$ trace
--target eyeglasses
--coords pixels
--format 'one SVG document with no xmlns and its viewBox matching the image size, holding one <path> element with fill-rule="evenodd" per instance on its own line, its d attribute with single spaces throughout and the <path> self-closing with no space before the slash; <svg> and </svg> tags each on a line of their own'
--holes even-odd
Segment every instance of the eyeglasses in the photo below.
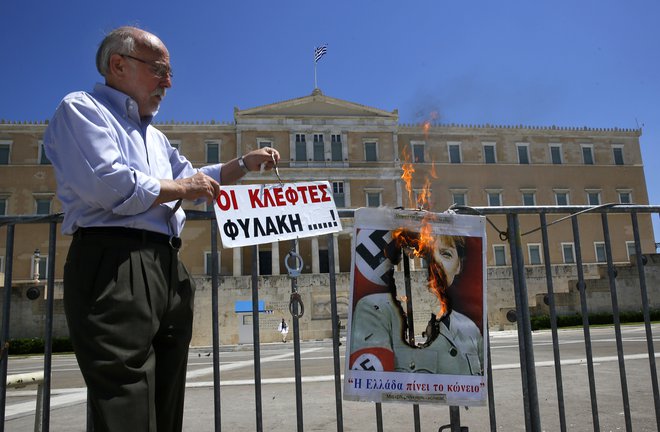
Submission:
<svg viewBox="0 0 660 432">
<path fill-rule="evenodd" d="M 119 54 L 122 56 L 148 65 L 155 76 L 162 79 L 167 77 L 171 79 L 173 76 L 172 68 L 168 65 L 163 63 L 148 61 L 130 55 L 124 54 Z"/>
</svg>

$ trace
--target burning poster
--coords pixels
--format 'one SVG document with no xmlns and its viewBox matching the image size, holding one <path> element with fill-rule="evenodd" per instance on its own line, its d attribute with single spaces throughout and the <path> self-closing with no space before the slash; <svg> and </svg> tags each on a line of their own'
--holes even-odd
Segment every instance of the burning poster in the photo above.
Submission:
<svg viewBox="0 0 660 432">
<path fill-rule="evenodd" d="M 365 208 L 356 210 L 352 264 L 344 397 L 348 400 L 384 402 L 439 403 L 464 406 L 486 404 L 485 351 L 484 327 L 486 320 L 485 293 L 485 218 L 478 216 L 378 208 Z"/>
</svg>

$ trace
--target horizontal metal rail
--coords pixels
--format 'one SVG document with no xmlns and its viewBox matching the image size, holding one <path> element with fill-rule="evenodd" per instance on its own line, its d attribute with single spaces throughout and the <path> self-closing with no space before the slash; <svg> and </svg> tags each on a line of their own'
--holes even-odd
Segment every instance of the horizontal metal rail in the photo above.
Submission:
<svg viewBox="0 0 660 432">
<path fill-rule="evenodd" d="M 616 270 L 612 260 L 609 214 L 626 214 L 630 215 L 636 255 L 642 256 L 638 214 L 660 214 L 660 206 L 605 204 L 600 206 L 549 206 L 451 207 L 454 212 L 484 215 L 488 218 L 499 216 L 498 223 L 505 225 L 501 228 L 492 226 L 509 240 L 511 265 L 516 305 L 520 369 L 523 399 L 520 409 L 524 412 L 526 430 L 540 431 L 543 423 L 549 421 L 541 417 L 544 412 L 539 406 L 533 339 L 527 302 L 526 275 L 520 238 L 532 232 L 541 231 L 551 328 L 558 424 L 557 428 L 562 431 L 570 430 L 567 418 L 559 334 L 556 321 L 558 316 L 548 242 L 548 228 L 559 223 L 571 224 L 575 250 L 580 308 L 582 315 L 591 411 L 591 424 L 594 430 L 600 430 L 600 411 L 597 401 L 597 382 L 594 369 L 594 357 L 590 331 L 588 299 L 585 290 L 585 277 L 583 273 L 579 218 L 587 214 L 600 214 L 607 261 L 607 277 L 612 306 L 621 392 L 622 411 L 625 430 L 631 432 L 635 424 L 633 401 L 630 397 L 625 363 L 617 291 Z M 49 431 L 52 327 L 55 256 L 55 229 L 62 221 L 62 214 L 45 215 L 0 216 L 0 227 L 6 227 L 5 276 L 1 340 L 0 373 L 0 432 L 4 431 L 5 423 L 6 390 L 10 385 L 7 367 L 9 360 L 7 345 L 10 338 L 10 321 L 13 255 L 15 226 L 25 224 L 50 224 L 48 279 L 48 296 L 50 300 L 46 305 L 46 334 L 43 376 L 44 390 L 38 399 L 44 408 L 41 423 L 42 430 Z M 188 220 L 209 221 L 211 225 L 212 253 L 213 322 L 214 396 L 215 430 L 221 430 L 220 403 L 220 358 L 217 314 L 219 281 L 217 263 L 217 230 L 214 212 L 186 210 Z M 643 259 L 637 259 L 636 264 L 640 288 L 640 309 L 643 313 L 656 426 L 660 431 L 660 392 L 658 388 L 653 335 L 650 320 L 650 304 Z M 329 253 L 329 283 L 331 290 L 332 314 L 333 364 L 335 376 L 335 404 L 337 431 L 345 430 L 341 396 L 341 382 L 335 265 L 334 256 Z M 508 415 L 497 417 L 497 387 L 493 387 L 493 373 L 490 346 L 488 350 L 488 423 L 493 431 L 506 426 Z M 262 431 L 260 363 L 258 314 L 253 319 L 254 330 L 255 394 L 257 429 Z M 296 377 L 298 384 L 301 377 L 300 332 L 295 318 L 294 327 Z M 538 215 L 538 227 L 532 231 L 520 232 L 519 217 Z M 302 389 L 299 384 L 295 388 L 297 404 L 297 428 L 303 430 L 303 418 Z M 457 410 L 451 407 L 448 414 L 452 430 L 465 430 Z M 377 430 L 383 430 L 384 414 L 381 404 L 375 404 L 376 413 L 375 420 Z M 258 304 L 258 274 L 252 273 L 253 303 Z M 353 218 L 356 211 L 349 209 L 338 210 L 340 218 Z M 419 429 L 419 410 L 414 408 L 414 429 Z M 331 234 L 327 239 L 330 252 L 334 247 L 334 240 Z M 547 215 L 564 215 L 549 222 Z M 258 248 L 251 253 L 256 257 Z"/>
</svg>

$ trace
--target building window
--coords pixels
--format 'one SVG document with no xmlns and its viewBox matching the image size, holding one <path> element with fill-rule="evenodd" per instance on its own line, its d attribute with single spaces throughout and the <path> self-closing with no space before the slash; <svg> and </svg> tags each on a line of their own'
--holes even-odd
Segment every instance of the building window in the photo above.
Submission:
<svg viewBox="0 0 660 432">
<path fill-rule="evenodd" d="M 555 194 L 555 199 L 556 205 L 561 206 L 565 206 L 570 204 L 569 197 L 569 191 L 558 190 L 554 192 Z"/>
<path fill-rule="evenodd" d="M 626 241 L 626 248 L 628 257 L 628 261 L 631 261 L 632 256 L 636 255 L 635 241 Z"/>
<path fill-rule="evenodd" d="M 365 161 L 372 162 L 374 162 L 378 160 L 378 149 L 377 142 L 371 141 L 367 141 L 369 142 L 364 142 L 364 147 Z"/>
<path fill-rule="evenodd" d="M 332 183 L 333 197 L 336 207 L 346 207 L 344 189 L 344 181 L 336 181 Z"/>
<path fill-rule="evenodd" d="M 324 151 L 325 153 L 324 145 L 324 141 L 323 134 L 313 134 L 313 157 L 314 161 L 324 161 Z"/>
<path fill-rule="evenodd" d="M 213 271 L 212 264 L 213 263 L 212 258 L 212 252 L 210 251 L 205 251 L 204 254 L 204 274 L 208 276 L 211 276 Z M 220 253 L 218 253 L 217 256 L 217 268 L 218 274 L 220 271 Z"/>
<path fill-rule="evenodd" d="M 536 205 L 535 198 L 535 192 L 533 191 L 523 191 L 522 194 L 522 204 L 525 206 L 532 206 Z"/>
<path fill-rule="evenodd" d="M 455 143 L 449 142 L 448 145 L 449 163 L 459 164 L 462 162 L 461 153 L 461 147 L 460 143 Z"/>
<path fill-rule="evenodd" d="M 51 207 L 52 197 L 41 197 L 39 198 L 35 198 L 35 210 L 36 214 L 41 215 L 49 215 L 51 212 Z"/>
<path fill-rule="evenodd" d="M 331 134 L 331 153 L 332 161 L 343 161 L 343 154 L 342 143 L 340 134 Z"/>
<path fill-rule="evenodd" d="M 0 165 L 7 165 L 10 163 L 11 141 L 0 141 Z"/>
<path fill-rule="evenodd" d="M 217 141 L 206 141 L 206 163 L 220 163 L 220 143 Z"/>
<path fill-rule="evenodd" d="M 600 205 L 601 203 L 600 195 L 600 191 L 586 191 L 587 195 L 587 204 L 590 205 Z"/>
<path fill-rule="evenodd" d="M 607 261 L 606 253 L 605 244 L 604 242 L 594 242 L 594 246 L 595 252 L 596 262 L 603 263 Z"/>
<path fill-rule="evenodd" d="M 466 192 L 461 191 L 459 192 L 452 192 L 452 203 L 458 205 L 462 206 L 466 206 L 467 205 Z"/>
<path fill-rule="evenodd" d="M 42 165 L 51 165 L 50 161 L 47 157 L 44 147 L 43 141 L 39 140 L 39 164 Z"/>
<path fill-rule="evenodd" d="M 505 266 L 506 264 L 506 247 L 503 245 L 493 245 L 494 262 L 495 266 Z"/>
<path fill-rule="evenodd" d="M 489 164 L 494 164 L 497 162 L 496 159 L 496 145 L 493 143 L 484 143 L 483 145 L 483 149 L 484 163 Z"/>
<path fill-rule="evenodd" d="M 572 243 L 562 243 L 561 245 L 562 249 L 563 261 L 566 264 L 574 264 L 575 262 L 575 255 L 574 244 Z"/>
<path fill-rule="evenodd" d="M 371 191 L 366 191 L 366 206 L 369 207 L 380 207 L 381 205 L 381 192 Z"/>
<path fill-rule="evenodd" d="M 619 199 L 619 203 L 624 204 L 632 204 L 632 196 L 630 191 L 617 191 L 618 193 Z"/>
<path fill-rule="evenodd" d="M 423 143 L 413 143 L 411 144 L 412 150 L 412 161 L 415 163 L 424 163 L 425 161 L 424 154 L 424 150 L 425 144 Z"/>
<path fill-rule="evenodd" d="M 624 165 L 623 148 L 622 146 L 613 146 L 612 148 L 613 152 L 613 156 L 614 164 L 617 165 Z"/>
<path fill-rule="evenodd" d="M 272 250 L 258 250 L 259 275 L 272 275 Z"/>
<path fill-rule="evenodd" d="M 583 163 L 586 165 L 593 165 L 594 163 L 593 150 L 593 146 L 584 144 L 581 146 L 582 152 Z"/>
<path fill-rule="evenodd" d="M 306 138 L 305 134 L 296 134 L 295 139 L 295 153 L 297 161 L 307 161 L 307 153 Z"/>
<path fill-rule="evenodd" d="M 532 265 L 538 265 L 542 264 L 541 251 L 541 246 L 538 244 L 528 244 L 528 252 L 529 264 Z"/>
<path fill-rule="evenodd" d="M 1 197 L 0 198 L 0 216 L 8 215 L 7 214 L 7 198 Z"/>
<path fill-rule="evenodd" d="M 561 164 L 563 163 L 562 152 L 562 148 L 560 144 L 551 144 L 550 147 L 551 164 Z"/>
<path fill-rule="evenodd" d="M 258 147 L 260 149 L 267 147 L 273 147 L 273 141 L 268 139 L 257 139 Z"/>
<path fill-rule="evenodd" d="M 5 271 L 5 258 L 4 256 L 0 256 L 0 273 L 4 273 Z"/>
<path fill-rule="evenodd" d="M 519 164 L 528 164 L 530 163 L 529 156 L 529 147 L 527 143 L 518 143 L 517 146 L 518 160 Z"/>
<path fill-rule="evenodd" d="M 181 146 L 181 140 L 170 140 L 170 145 L 174 148 L 178 150 L 180 150 Z"/>
<path fill-rule="evenodd" d="M 488 204 L 488 206 L 501 206 L 502 204 L 501 196 L 501 192 L 487 192 Z"/>
</svg>

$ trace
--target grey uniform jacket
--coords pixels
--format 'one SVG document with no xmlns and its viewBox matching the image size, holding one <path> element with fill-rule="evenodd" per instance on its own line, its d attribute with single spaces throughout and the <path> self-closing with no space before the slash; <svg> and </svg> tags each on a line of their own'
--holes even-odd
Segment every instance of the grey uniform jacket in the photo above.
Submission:
<svg viewBox="0 0 660 432">
<path fill-rule="evenodd" d="M 483 338 L 479 329 L 471 319 L 456 311 L 450 312 L 449 327 L 443 322 L 439 323 L 440 335 L 426 347 L 418 348 L 409 346 L 401 339 L 403 324 L 402 319 L 395 301 L 389 293 L 367 295 L 359 300 L 353 313 L 351 329 L 351 353 L 367 348 L 384 348 L 392 351 L 394 355 L 394 369 L 398 372 L 414 372 L 440 374 L 471 375 L 483 375 Z"/>
</svg>

